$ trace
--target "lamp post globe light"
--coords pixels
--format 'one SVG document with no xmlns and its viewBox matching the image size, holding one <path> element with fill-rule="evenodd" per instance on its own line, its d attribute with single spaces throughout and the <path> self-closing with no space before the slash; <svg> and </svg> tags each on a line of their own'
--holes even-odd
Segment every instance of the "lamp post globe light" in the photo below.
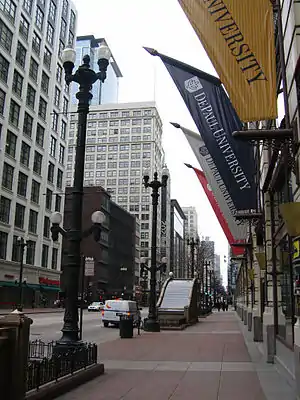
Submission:
<svg viewBox="0 0 300 400">
<path fill-rule="evenodd" d="M 151 246 L 151 255 L 150 278 L 150 288 L 149 311 L 148 318 L 145 322 L 144 329 L 145 331 L 154 332 L 160 332 L 160 326 L 157 320 L 156 297 L 156 280 L 157 264 L 156 260 L 157 250 L 157 211 L 159 195 L 159 189 L 167 185 L 168 175 L 168 171 L 165 167 L 162 171 L 162 179 L 160 182 L 158 179 L 158 173 L 156 172 L 154 173 L 154 177 L 152 181 L 150 181 L 150 173 L 147 171 L 144 172 L 143 181 L 145 189 L 151 187 L 152 191 L 152 223 Z"/>
<path fill-rule="evenodd" d="M 57 346 L 66 347 L 75 346 L 83 343 L 79 341 L 78 316 L 78 302 L 79 280 L 81 261 L 81 255 L 80 246 L 82 238 L 87 236 L 93 233 L 95 241 L 99 241 L 101 233 L 101 224 L 105 217 L 100 215 L 101 211 L 94 212 L 92 216 L 92 228 L 82 233 L 83 186 L 84 178 L 85 148 L 86 140 L 87 117 L 89 112 L 89 104 L 92 97 L 91 89 L 94 83 L 99 80 L 103 83 L 106 78 L 106 73 L 111 54 L 109 48 L 103 43 L 98 49 L 97 55 L 98 59 L 99 72 L 93 71 L 90 67 L 90 58 L 87 54 L 83 58 L 83 64 L 73 73 L 76 57 L 76 51 L 72 48 L 63 49 L 62 58 L 65 75 L 65 80 L 68 85 L 72 82 L 78 83 L 79 87 L 76 97 L 78 100 L 78 129 L 74 170 L 74 178 L 71 196 L 71 205 L 70 228 L 67 232 L 59 226 L 63 218 L 54 212 L 51 219 L 52 223 L 51 231 L 53 240 L 58 240 L 59 233 L 67 237 L 68 243 L 67 262 L 65 266 L 65 280 L 66 284 L 64 325 L 62 331 L 62 338 L 57 342 Z"/>
</svg>

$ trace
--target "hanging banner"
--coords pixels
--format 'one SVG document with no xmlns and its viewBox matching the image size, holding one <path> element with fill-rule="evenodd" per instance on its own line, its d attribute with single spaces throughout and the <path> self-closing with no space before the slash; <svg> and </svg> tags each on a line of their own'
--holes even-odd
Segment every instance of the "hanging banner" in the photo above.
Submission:
<svg viewBox="0 0 300 400">
<path fill-rule="evenodd" d="M 206 146 L 209 152 L 212 157 L 235 206 L 238 211 L 256 209 L 256 190 L 254 180 L 255 168 L 253 146 L 248 142 L 236 141 L 232 136 L 232 131 L 241 131 L 242 125 L 219 79 L 207 74 L 179 61 L 161 54 L 155 50 L 146 48 L 150 54 L 159 56 L 165 65 L 183 98 L 194 120 Z"/>
<path fill-rule="evenodd" d="M 235 219 L 236 209 L 228 191 L 216 166 L 205 144 L 200 135 L 177 124 L 172 123 L 173 126 L 180 128 L 185 135 L 201 167 L 210 186 L 214 196 L 228 224 L 228 226 L 232 234 L 235 241 L 240 242 L 244 242 L 247 238 L 247 233 L 248 223 L 244 221 L 238 221 Z"/>
<path fill-rule="evenodd" d="M 237 243 L 234 238 L 230 230 L 227 222 L 213 194 L 210 186 L 203 172 L 198 169 L 188 165 L 190 167 L 194 170 L 204 190 L 211 205 L 220 224 L 227 239 L 229 244 Z M 236 256 L 243 254 L 245 249 L 244 248 L 232 246 L 232 253 Z"/>
<path fill-rule="evenodd" d="M 235 109 L 243 122 L 271 119 L 275 119 L 277 115 L 276 76 L 276 64 L 273 8 L 270 0 L 178 0 L 181 6 L 207 53 L 228 93 Z"/>
</svg>

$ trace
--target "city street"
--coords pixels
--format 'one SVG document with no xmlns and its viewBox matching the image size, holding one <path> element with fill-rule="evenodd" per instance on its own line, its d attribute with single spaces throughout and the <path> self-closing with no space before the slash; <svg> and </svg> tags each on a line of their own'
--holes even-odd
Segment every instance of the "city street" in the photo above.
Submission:
<svg viewBox="0 0 300 400">
<path fill-rule="evenodd" d="M 40 339 L 46 342 L 59 339 L 61 336 L 61 331 L 63 323 L 63 312 L 57 313 L 44 313 L 33 315 L 29 315 L 33 322 L 30 329 L 31 333 L 30 340 Z M 119 330 L 116 328 L 111 326 L 107 328 L 104 328 L 102 322 L 101 312 L 89 312 L 84 309 L 83 320 L 83 340 L 89 342 L 94 342 L 98 344 L 117 339 L 119 336 Z M 143 319 L 147 313 L 147 308 L 141 311 Z"/>
</svg>

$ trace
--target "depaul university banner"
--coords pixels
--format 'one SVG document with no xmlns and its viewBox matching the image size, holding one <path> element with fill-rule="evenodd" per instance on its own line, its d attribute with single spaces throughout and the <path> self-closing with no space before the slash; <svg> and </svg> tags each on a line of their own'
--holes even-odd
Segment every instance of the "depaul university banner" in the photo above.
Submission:
<svg viewBox="0 0 300 400">
<path fill-rule="evenodd" d="M 224 216 L 212 192 L 212 189 L 208 182 L 204 173 L 198 169 L 193 167 L 188 164 L 186 164 L 188 167 L 193 169 L 197 176 L 211 205 L 220 224 L 227 239 L 229 244 L 232 245 L 235 243 L 240 243 L 241 241 L 235 240 L 229 227 L 228 222 Z M 245 247 L 239 247 L 231 246 L 234 255 L 239 255 L 243 254 Z"/>
<path fill-rule="evenodd" d="M 228 93 L 233 104 L 241 120 L 245 122 L 268 119 L 273 119 L 277 117 L 276 91 L 276 68 L 273 9 L 270 0 L 178 0 L 207 53 Z"/>
<path fill-rule="evenodd" d="M 179 61 L 161 54 L 154 50 L 145 48 L 150 54 L 159 56 L 168 70 L 188 108 L 194 120 L 206 146 L 216 165 L 219 172 L 237 210 L 245 210 L 256 209 L 256 193 L 254 179 L 255 165 L 252 145 L 247 142 L 236 141 L 232 136 L 232 131 L 242 130 L 242 124 L 237 115 L 219 79 L 205 73 Z"/>
<path fill-rule="evenodd" d="M 238 221 L 235 219 L 236 209 L 229 193 L 218 170 L 201 137 L 199 134 L 183 127 L 178 124 L 171 123 L 177 128 L 180 128 L 185 135 L 197 159 L 214 196 L 222 214 L 223 214 L 227 222 L 232 238 L 232 242 L 244 242 L 247 237 L 247 233 L 248 223 L 243 221 Z M 196 171 L 196 168 L 192 168 Z"/>
</svg>

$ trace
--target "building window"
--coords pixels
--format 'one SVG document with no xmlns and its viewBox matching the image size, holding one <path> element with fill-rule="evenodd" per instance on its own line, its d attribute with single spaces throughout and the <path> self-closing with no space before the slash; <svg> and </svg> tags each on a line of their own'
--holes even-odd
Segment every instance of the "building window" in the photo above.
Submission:
<svg viewBox="0 0 300 400">
<path fill-rule="evenodd" d="M 45 129 L 39 124 L 37 124 L 36 137 L 36 142 L 39 146 L 43 147 L 44 141 L 44 137 Z"/>
<path fill-rule="evenodd" d="M 70 31 L 69 30 L 68 39 L 68 46 L 73 47 L 74 45 L 74 34 Z"/>
<path fill-rule="evenodd" d="M 32 48 L 34 52 L 38 55 L 40 55 L 41 43 L 41 39 L 34 30 L 33 34 L 32 43 Z"/>
<path fill-rule="evenodd" d="M 61 132 L 60 136 L 62 140 L 65 140 L 66 138 L 66 130 L 67 126 L 66 122 L 62 120 L 61 125 Z"/>
<path fill-rule="evenodd" d="M 4 23 L 1 19 L 0 21 L 0 43 L 9 53 L 11 50 L 13 36 L 13 34 L 10 30 Z"/>
<path fill-rule="evenodd" d="M 49 18 L 54 22 L 55 22 L 56 16 L 56 9 L 57 11 L 56 4 L 52 1 L 50 2 L 49 11 Z"/>
<path fill-rule="evenodd" d="M 54 39 L 54 29 L 50 23 L 48 21 L 47 28 L 46 37 L 47 41 L 49 44 L 53 45 Z"/>
<path fill-rule="evenodd" d="M 4 163 L 3 169 L 2 182 L 2 186 L 10 190 L 12 190 L 13 183 L 14 169 L 12 166 L 6 163 Z"/>
<path fill-rule="evenodd" d="M 65 156 L 65 147 L 61 144 L 60 143 L 59 152 L 59 162 L 62 164 L 64 164 Z"/>
<path fill-rule="evenodd" d="M 68 0 L 63 0 L 63 5 L 62 14 L 65 16 L 69 15 L 68 14 L 69 3 Z"/>
<path fill-rule="evenodd" d="M 49 189 L 47 187 L 46 194 L 46 209 L 51 210 L 52 206 L 52 200 L 53 192 Z"/>
<path fill-rule="evenodd" d="M 34 88 L 29 84 L 28 83 L 27 90 L 26 103 L 30 108 L 34 109 L 35 103 L 36 92 Z"/>
<path fill-rule="evenodd" d="M 35 23 L 39 30 L 42 30 L 43 26 L 44 18 L 44 14 L 42 10 L 41 10 L 39 6 L 37 6 L 35 19 Z"/>
<path fill-rule="evenodd" d="M 28 176 L 21 172 L 19 172 L 18 183 L 17 191 L 18 195 L 23 196 L 21 197 L 26 197 L 27 192 L 27 188 Z"/>
<path fill-rule="evenodd" d="M 61 65 L 57 64 L 56 77 L 57 82 L 61 84 L 62 78 L 62 74 L 63 70 Z"/>
<path fill-rule="evenodd" d="M 20 110 L 20 106 L 13 100 L 12 99 L 10 103 L 9 118 L 9 122 L 16 127 L 18 127 L 19 121 Z"/>
<path fill-rule="evenodd" d="M 7 252 L 7 248 L 8 234 L 4 232 L 0 232 L 0 259 L 6 259 Z"/>
<path fill-rule="evenodd" d="M 54 111 L 53 110 L 52 117 L 52 129 L 56 132 L 57 132 L 58 126 L 58 113 Z"/>
<path fill-rule="evenodd" d="M 50 71 L 51 67 L 52 53 L 50 51 L 47 47 L 45 47 L 44 54 L 44 64 Z"/>
<path fill-rule="evenodd" d="M 64 45 L 64 44 L 60 39 L 59 43 L 59 47 L 58 56 L 61 57 L 62 55 L 62 51 L 63 51 L 65 46 Z"/>
<path fill-rule="evenodd" d="M 7 83 L 9 68 L 9 63 L 0 53 L 0 79 L 6 83 Z"/>
<path fill-rule="evenodd" d="M 27 14 L 31 14 L 33 5 L 33 0 L 24 0 L 23 3 L 23 8 L 29 13 Z"/>
<path fill-rule="evenodd" d="M 13 22 L 15 21 L 16 9 L 17 7 L 15 3 L 11 0 L 0 0 L 0 10 Z"/>
<path fill-rule="evenodd" d="M 50 144 L 50 152 L 49 154 L 53 157 L 55 158 L 56 154 L 56 148 L 57 140 L 52 136 L 51 135 Z"/>
<path fill-rule="evenodd" d="M 69 103 L 67 99 L 64 97 L 63 100 L 63 114 L 66 116 L 68 112 Z"/>
<path fill-rule="evenodd" d="M 58 256 L 58 249 L 56 248 L 52 248 L 52 255 L 51 268 L 55 270 L 57 270 L 58 264 L 57 266 Z"/>
<path fill-rule="evenodd" d="M 7 131 L 6 140 L 5 153 L 14 158 L 15 158 L 16 152 L 17 136 L 10 131 L 9 130 Z"/>
<path fill-rule="evenodd" d="M 48 171 L 47 178 L 50 183 L 53 183 L 54 179 L 54 175 L 55 167 L 53 163 L 49 162 L 48 169 Z"/>
<path fill-rule="evenodd" d="M 4 114 L 5 102 L 6 94 L 0 87 L 0 114 L 2 115 Z"/>
<path fill-rule="evenodd" d="M 10 216 L 10 214 L 11 200 L 3 196 L 1 196 L 0 199 L 0 221 L 4 223 L 9 224 Z"/>
<path fill-rule="evenodd" d="M 29 240 L 27 241 L 26 252 L 26 264 L 30 265 L 34 265 L 35 263 L 35 255 L 36 243 L 33 241 Z"/>
<path fill-rule="evenodd" d="M 59 107 L 60 103 L 60 101 L 61 91 L 57 88 L 59 87 L 55 87 L 54 98 L 54 102 L 55 106 Z"/>
<path fill-rule="evenodd" d="M 39 105 L 39 109 L 38 113 L 41 118 L 45 120 L 46 119 L 47 109 L 47 103 L 41 96 L 40 98 Z"/>
<path fill-rule="evenodd" d="M 39 203 L 40 189 L 40 183 L 34 180 L 32 180 L 31 191 L 31 201 L 37 204 Z"/>
<path fill-rule="evenodd" d="M 48 266 L 48 258 L 49 250 L 49 246 L 45 245 L 46 244 L 43 244 L 42 251 L 42 258 L 41 263 L 42 267 L 47 268 Z"/>
<path fill-rule="evenodd" d="M 25 47 L 19 42 L 18 43 L 16 53 L 16 62 L 23 68 L 25 68 L 26 60 L 26 54 L 27 52 Z"/>
<path fill-rule="evenodd" d="M 14 235 L 13 238 L 12 255 L 11 259 L 16 262 L 20 262 L 21 256 L 21 250 L 20 243 L 17 236 Z"/>
<path fill-rule="evenodd" d="M 30 156 L 30 152 L 31 148 L 28 144 L 23 141 L 22 142 L 20 156 L 20 163 L 27 167 L 29 166 Z"/>
<path fill-rule="evenodd" d="M 44 93 L 48 95 L 49 87 L 49 78 L 47 74 L 43 71 L 42 74 L 41 84 L 41 88 Z"/>
<path fill-rule="evenodd" d="M 37 82 L 38 74 L 38 63 L 31 57 L 30 61 L 29 76 L 36 82 Z"/>
<path fill-rule="evenodd" d="M 38 216 L 38 212 L 34 211 L 35 210 L 30 210 L 29 217 L 28 230 L 31 234 L 32 233 L 36 234 L 37 232 Z"/>
<path fill-rule="evenodd" d="M 67 25 L 64 19 L 61 20 L 61 25 L 60 38 L 64 41 L 66 37 Z"/>
<path fill-rule="evenodd" d="M 26 207 L 18 203 L 16 203 L 15 214 L 15 220 L 14 222 L 15 226 L 21 229 L 25 228 L 24 227 L 25 211 Z"/>
<path fill-rule="evenodd" d="M 75 30 L 76 16 L 73 10 L 71 10 L 70 21 L 70 30 L 71 28 L 74 32 Z"/>
<path fill-rule="evenodd" d="M 19 29 L 20 34 L 27 40 L 28 39 L 29 31 L 30 24 L 29 23 L 23 15 L 21 14 Z"/>
<path fill-rule="evenodd" d="M 60 212 L 61 210 L 61 203 L 62 199 L 60 195 L 56 195 L 55 200 L 55 211 Z"/>
<path fill-rule="evenodd" d="M 42 161 L 43 157 L 39 152 L 35 151 L 33 167 L 33 171 L 39 175 L 41 175 L 42 167 Z"/>
<path fill-rule="evenodd" d="M 60 189 L 62 189 L 63 179 L 63 171 L 59 169 L 58 168 L 57 175 L 57 187 Z"/>
<path fill-rule="evenodd" d="M 50 236 L 50 221 L 49 217 L 45 216 L 44 219 L 44 224 L 43 235 L 44 237 L 49 238 Z"/>
</svg>

